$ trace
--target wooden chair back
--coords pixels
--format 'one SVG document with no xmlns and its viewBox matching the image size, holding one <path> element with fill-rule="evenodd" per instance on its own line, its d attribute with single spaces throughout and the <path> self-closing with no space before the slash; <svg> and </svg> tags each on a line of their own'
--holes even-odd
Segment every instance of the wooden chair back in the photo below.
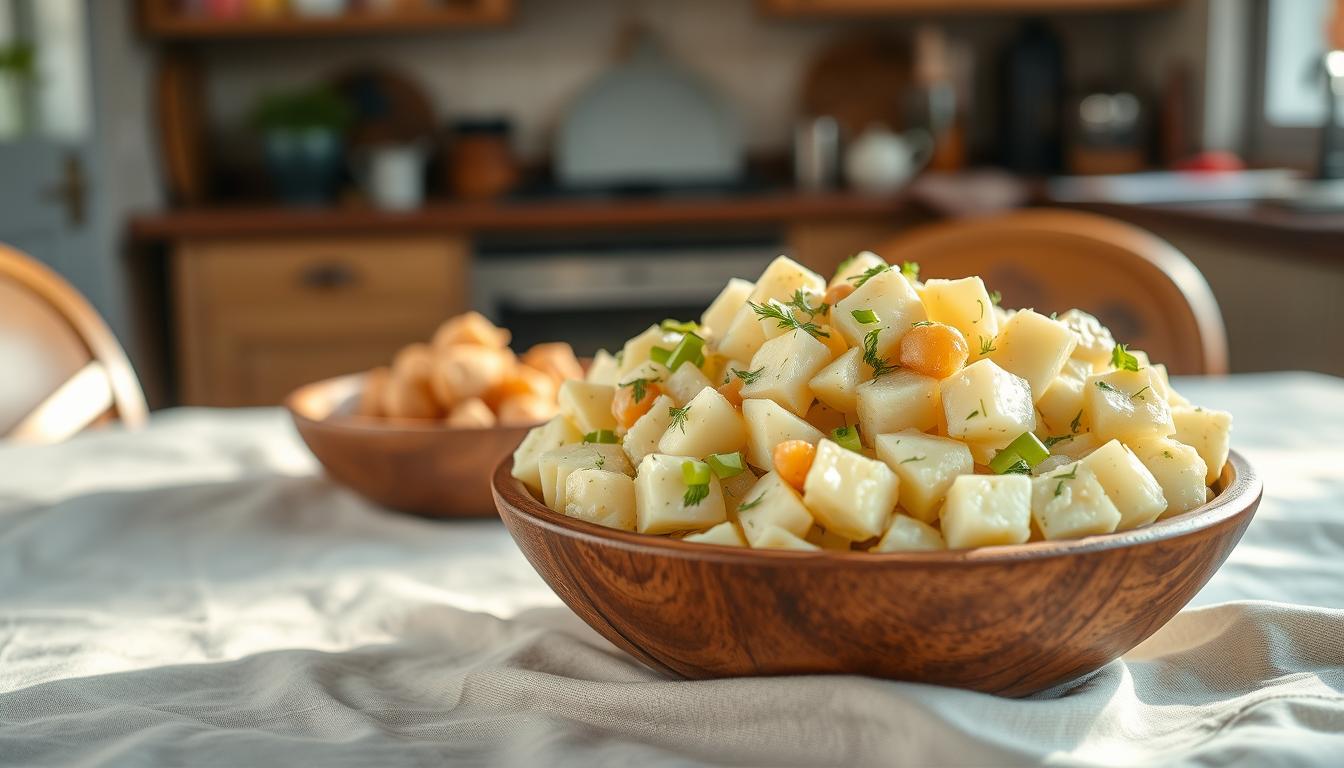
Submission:
<svg viewBox="0 0 1344 768">
<path fill-rule="evenodd" d="M 0 439 L 45 443 L 61 441 L 92 425 L 115 419 L 132 428 L 142 426 L 147 417 L 146 403 L 136 375 L 119 343 L 93 307 L 66 281 L 44 265 L 18 251 L 0 243 L 0 371 L 5 371 L 5 381 L 0 384 Z"/>
<path fill-rule="evenodd" d="M 1192 262 L 1170 244 L 1135 226 L 1094 214 L 1064 210 L 1032 209 L 985 217 L 961 219 L 924 226 L 882 245 L 876 252 L 890 262 L 918 261 L 922 278 L 982 276 L 990 290 L 1000 290 L 1004 307 L 1031 307 L 1045 314 L 1077 307 L 1098 317 L 1119 341 L 1146 352 L 1154 362 L 1164 362 L 1172 374 L 1222 374 L 1227 372 L 1228 360 L 1226 332 L 1216 300 L 1204 278 Z"/>
</svg>

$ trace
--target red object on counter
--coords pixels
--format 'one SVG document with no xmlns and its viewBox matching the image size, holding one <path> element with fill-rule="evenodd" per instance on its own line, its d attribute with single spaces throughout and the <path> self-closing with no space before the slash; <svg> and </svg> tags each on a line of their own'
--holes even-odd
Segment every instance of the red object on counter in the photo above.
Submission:
<svg viewBox="0 0 1344 768">
<path fill-rule="evenodd" d="M 1176 170 L 1200 172 L 1217 172 L 1240 171 L 1247 169 L 1244 161 L 1235 153 L 1224 151 L 1208 151 L 1199 153 L 1176 164 Z"/>
</svg>

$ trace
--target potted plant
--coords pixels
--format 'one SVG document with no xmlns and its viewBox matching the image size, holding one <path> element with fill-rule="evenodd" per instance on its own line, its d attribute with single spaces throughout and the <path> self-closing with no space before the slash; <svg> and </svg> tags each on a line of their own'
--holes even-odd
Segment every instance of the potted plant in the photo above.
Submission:
<svg viewBox="0 0 1344 768">
<path fill-rule="evenodd" d="M 35 59 L 33 47 L 24 41 L 0 45 L 0 138 L 14 138 L 22 135 L 30 129 L 30 90 L 35 70 Z"/>
<path fill-rule="evenodd" d="M 325 86 L 308 89 L 267 95 L 258 104 L 253 116 L 254 123 L 262 135 L 267 166 L 280 197 L 286 202 L 299 205 L 315 205 L 329 202 L 335 195 L 343 166 L 343 135 L 351 120 L 351 110 L 337 93 Z"/>
</svg>

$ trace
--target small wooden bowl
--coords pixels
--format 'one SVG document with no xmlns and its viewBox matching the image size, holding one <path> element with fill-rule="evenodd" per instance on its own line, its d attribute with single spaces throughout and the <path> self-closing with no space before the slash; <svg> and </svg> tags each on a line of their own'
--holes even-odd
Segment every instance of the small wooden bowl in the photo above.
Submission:
<svg viewBox="0 0 1344 768">
<path fill-rule="evenodd" d="M 532 425 L 478 429 L 452 429 L 436 422 L 381 419 L 355 415 L 348 412 L 363 386 L 364 374 L 352 374 L 306 385 L 291 393 L 284 402 L 300 435 L 331 478 L 377 504 L 397 510 L 430 517 L 489 517 L 495 514 L 491 499 L 490 470 L 517 447 Z"/>
<path fill-rule="evenodd" d="M 494 497 L 506 526 L 531 564 L 568 606 L 603 636 L 654 669 L 685 678 L 827 673 L 849 673 L 960 687 L 1009 696 L 1023 696 L 1086 676 L 1141 643 L 1187 604 L 1224 561 L 1251 520 L 1262 493 L 1261 483 L 1242 456 L 1233 453 L 1220 481 L 1221 491 L 1210 504 L 1141 529 L 1080 539 L 974 550 L 877 554 L 737 549 L 611 530 L 551 512 L 510 475 L 511 457 L 495 469 Z"/>
</svg>

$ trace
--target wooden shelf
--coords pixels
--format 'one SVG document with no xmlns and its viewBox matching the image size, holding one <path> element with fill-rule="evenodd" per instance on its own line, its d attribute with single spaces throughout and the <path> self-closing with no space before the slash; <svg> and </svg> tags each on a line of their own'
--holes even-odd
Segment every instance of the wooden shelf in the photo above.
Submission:
<svg viewBox="0 0 1344 768">
<path fill-rule="evenodd" d="M 134 217 L 130 225 L 131 237 L 141 241 L 166 241 L 201 238 L 358 233 L 394 233 L 520 231 L 563 231 L 706 225 L 761 224 L 891 218 L 909 204 L 909 196 L 869 197 L 839 193 L 810 195 L 783 192 L 734 198 L 509 201 L 476 203 L 441 201 L 407 213 L 388 213 L 364 207 L 346 207 L 316 210 L 265 207 L 187 209 Z"/>
<path fill-rule="evenodd" d="M 758 9 L 764 15 L 784 18 L 865 17 L 924 14 L 955 14 L 979 12 L 1027 13 L 1139 10 L 1173 5 L 1177 0 L 757 0 Z"/>
<path fill-rule="evenodd" d="M 176 10 L 171 0 L 141 0 L 142 26 L 149 36 L 165 40 L 188 40 L 329 37 L 424 33 L 456 28 L 500 26 L 511 23 L 514 13 L 514 0 L 473 0 L 469 2 L 450 2 L 438 7 L 428 6 L 421 10 L 379 12 L 355 11 L 333 17 L 307 17 L 290 14 L 267 17 L 212 18 L 186 15 Z"/>
</svg>

